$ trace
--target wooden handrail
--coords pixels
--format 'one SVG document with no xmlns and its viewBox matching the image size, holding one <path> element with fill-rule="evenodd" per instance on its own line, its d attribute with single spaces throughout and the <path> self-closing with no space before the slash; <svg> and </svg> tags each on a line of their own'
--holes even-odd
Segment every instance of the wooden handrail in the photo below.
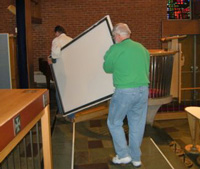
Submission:
<svg viewBox="0 0 200 169">
<path fill-rule="evenodd" d="M 0 164 L 26 135 L 35 125 L 41 119 L 43 151 L 44 165 L 45 169 L 53 169 L 52 160 L 51 144 L 50 129 L 50 122 L 49 118 L 50 114 L 49 107 L 49 94 L 47 89 L 1 89 L 0 92 L 0 138 Z"/>
<path fill-rule="evenodd" d="M 166 37 L 161 38 L 162 43 L 163 42 L 175 39 L 181 39 L 187 37 L 187 35 L 176 35 L 178 36 Z"/>
<path fill-rule="evenodd" d="M 150 49 L 148 50 L 150 54 L 150 56 L 163 56 L 174 55 L 177 51 L 170 50 L 156 49 Z"/>
<path fill-rule="evenodd" d="M 192 88 L 181 88 L 182 91 L 191 90 L 200 90 L 200 87 L 196 87 Z"/>
</svg>

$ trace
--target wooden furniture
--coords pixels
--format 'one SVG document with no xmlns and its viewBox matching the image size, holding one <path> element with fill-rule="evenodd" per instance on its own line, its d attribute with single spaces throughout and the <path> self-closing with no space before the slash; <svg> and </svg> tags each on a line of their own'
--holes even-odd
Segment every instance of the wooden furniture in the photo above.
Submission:
<svg viewBox="0 0 200 169">
<path fill-rule="evenodd" d="M 168 43 L 167 49 L 178 49 L 179 53 L 177 53 L 175 66 L 175 70 L 173 78 L 174 85 L 172 87 L 172 96 L 179 99 L 179 103 L 182 101 L 190 101 L 192 97 L 193 100 L 197 100 L 196 94 L 197 90 L 200 90 L 200 86 L 198 78 L 199 77 L 199 73 L 198 69 L 200 65 L 198 61 L 200 41 L 200 21 L 196 19 L 197 20 L 168 20 L 162 21 L 162 37 L 169 37 L 160 39 Z M 166 47 L 164 43 L 163 44 L 163 48 L 165 48 Z M 198 3 L 196 2 L 194 1 L 194 3 Z M 187 37 L 183 36 L 187 35 Z M 168 44 L 170 43 L 172 44 L 170 45 Z M 182 56 L 184 56 L 184 60 L 183 58 Z"/>
<path fill-rule="evenodd" d="M 19 80 L 18 73 L 18 68 L 17 57 L 16 36 L 15 36 L 11 34 L 10 35 L 7 33 L 0 33 L 0 73 L 0 88 L 3 89 L 17 88 L 19 87 L 18 78 Z"/>
<path fill-rule="evenodd" d="M 17 55 L 17 37 L 13 35 L 10 34 L 9 37 L 9 42 L 10 52 L 10 56 L 11 72 L 12 88 L 14 89 L 19 88 L 19 81 L 18 70 Z"/>
<path fill-rule="evenodd" d="M 189 126 L 192 139 L 192 144 L 190 144 L 185 146 L 185 150 L 190 153 L 196 154 L 200 154 L 200 145 L 197 144 L 199 144 L 200 128 L 200 107 L 190 106 L 192 107 L 186 107 L 185 109 L 187 113 L 188 117 Z M 197 159 L 197 161 L 200 165 L 200 155 Z"/>
<path fill-rule="evenodd" d="M 15 147 L 26 135 L 40 119 L 41 120 L 42 140 L 43 145 L 43 149 L 44 169 L 52 169 L 52 152 L 51 145 L 50 128 L 49 94 L 47 89 L 2 89 L 0 92 L 0 151 L 0 164 Z"/>
<path fill-rule="evenodd" d="M 162 23 L 162 37 L 164 37 L 176 35 L 187 35 L 200 34 L 200 28 L 199 30 L 200 25 L 200 21 L 198 20 L 163 20 Z"/>
<path fill-rule="evenodd" d="M 184 64 L 184 58 L 182 54 L 181 45 L 179 41 L 179 39 L 182 39 L 188 36 L 185 35 L 179 36 L 180 35 L 176 36 L 161 38 L 162 43 L 163 42 L 167 42 L 167 49 L 169 50 L 173 50 L 178 52 L 175 55 L 174 53 L 174 58 L 172 74 L 171 90 L 170 92 L 173 97 L 179 98 L 179 104 L 181 101 L 181 71 L 182 67 Z"/>
<path fill-rule="evenodd" d="M 172 75 L 173 61 L 173 57 L 176 52 L 177 51 L 167 51 L 159 49 L 155 49 L 153 50 L 149 50 L 150 56 L 150 71 L 149 80 L 150 78 L 149 91 L 148 109 L 147 118 L 147 124 L 153 125 L 154 120 L 158 110 L 163 104 L 167 104 L 171 102 L 172 101 L 172 97 L 170 93 Z"/>
</svg>

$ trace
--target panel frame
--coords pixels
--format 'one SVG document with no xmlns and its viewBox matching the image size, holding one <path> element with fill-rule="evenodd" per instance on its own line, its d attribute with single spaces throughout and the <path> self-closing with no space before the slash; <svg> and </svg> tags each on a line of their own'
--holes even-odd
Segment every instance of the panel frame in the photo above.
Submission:
<svg viewBox="0 0 200 169">
<path fill-rule="evenodd" d="M 53 78 L 55 83 L 55 87 L 57 91 L 58 97 L 57 96 L 57 101 L 59 101 L 62 109 L 62 112 L 59 112 L 65 116 L 67 116 L 78 112 L 86 109 L 93 106 L 108 100 L 110 99 L 114 91 L 114 87 L 113 86 L 113 91 L 109 94 L 105 96 L 95 100 L 93 100 L 86 104 L 84 104 L 70 110 L 65 111 L 64 105 L 63 104 L 61 95 L 58 84 L 58 80 L 57 80 L 54 68 L 54 64 L 51 64 L 50 66 L 52 73 Z M 78 40 L 97 27 L 104 22 L 107 24 L 111 40 L 112 40 L 112 44 L 111 45 L 115 43 L 112 37 L 112 24 L 109 15 L 107 15 L 99 21 L 90 27 L 82 33 L 75 38 L 70 42 L 61 48 L 61 51 L 65 50 L 67 47 L 71 45 Z M 53 59 L 53 63 L 56 63 L 57 61 L 57 59 Z M 102 68 L 103 70 L 103 66 L 102 64 Z M 112 76 L 111 73 L 110 76 Z M 113 85 L 112 82 L 111 85 Z M 106 73 L 105 74 L 106 76 Z"/>
</svg>

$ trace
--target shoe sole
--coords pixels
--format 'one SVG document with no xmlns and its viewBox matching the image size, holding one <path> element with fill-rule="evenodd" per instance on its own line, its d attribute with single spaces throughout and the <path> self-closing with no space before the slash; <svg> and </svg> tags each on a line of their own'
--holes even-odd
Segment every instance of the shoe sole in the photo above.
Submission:
<svg viewBox="0 0 200 169">
<path fill-rule="evenodd" d="M 136 168 L 139 168 L 143 165 L 137 165 L 139 166 L 132 165 Z"/>
<path fill-rule="evenodd" d="M 132 163 L 130 162 L 132 161 L 125 163 L 114 163 L 112 160 L 111 162 L 112 164 L 117 165 L 123 165 L 121 166 L 128 164 Z"/>
</svg>

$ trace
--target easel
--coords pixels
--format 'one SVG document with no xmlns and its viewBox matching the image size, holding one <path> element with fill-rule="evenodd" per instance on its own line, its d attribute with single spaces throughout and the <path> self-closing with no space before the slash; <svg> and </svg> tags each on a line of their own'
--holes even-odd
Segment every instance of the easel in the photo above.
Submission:
<svg viewBox="0 0 200 169">
<path fill-rule="evenodd" d="M 74 169 L 74 155 L 75 139 L 75 135 L 76 125 L 75 125 L 76 123 L 92 119 L 92 118 L 96 118 L 97 117 L 102 116 L 108 113 L 108 102 L 104 102 L 106 103 L 101 103 L 100 105 L 96 106 L 93 107 L 83 111 L 76 113 L 74 117 L 71 119 L 70 119 L 66 117 L 66 120 L 70 121 L 70 123 L 71 121 L 73 126 L 72 129 L 73 127 L 72 140 L 72 146 L 71 163 L 71 169 Z"/>
</svg>

